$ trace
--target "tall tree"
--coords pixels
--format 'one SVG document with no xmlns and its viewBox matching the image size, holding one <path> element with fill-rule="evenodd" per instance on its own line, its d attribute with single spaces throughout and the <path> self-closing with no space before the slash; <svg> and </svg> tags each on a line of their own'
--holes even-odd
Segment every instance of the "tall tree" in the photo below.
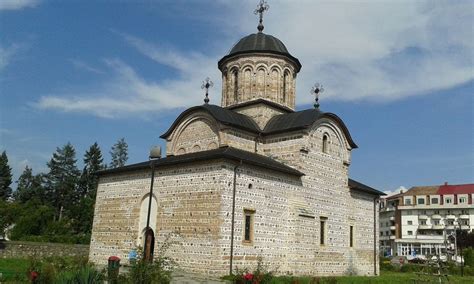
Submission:
<svg viewBox="0 0 474 284">
<path fill-rule="evenodd" d="M 84 166 L 79 183 L 80 191 L 83 197 L 85 196 L 89 196 L 95 199 L 96 189 L 98 179 L 97 178 L 96 172 L 100 170 L 105 168 L 102 155 L 100 148 L 96 141 L 86 152 L 84 156 Z"/>
<path fill-rule="evenodd" d="M 6 152 L 7 151 L 3 151 L 0 157 L 0 200 L 6 200 L 11 196 L 12 190 L 10 186 L 12 182 L 12 177 L 11 168 L 8 164 L 8 158 Z"/>
<path fill-rule="evenodd" d="M 116 144 L 112 147 L 110 152 L 112 161 L 111 160 L 110 167 L 112 168 L 123 167 L 128 159 L 128 144 L 126 143 L 124 138 L 122 138 L 118 140 Z"/>
<path fill-rule="evenodd" d="M 46 176 L 46 186 L 50 194 L 50 198 L 53 205 L 56 209 L 56 215 L 60 221 L 64 212 L 71 208 L 71 206 L 79 200 L 79 195 L 77 191 L 77 183 L 81 172 L 77 168 L 75 155 L 76 155 L 74 147 L 69 142 L 61 148 L 58 147 L 51 159 L 47 164 L 49 172 Z"/>
<path fill-rule="evenodd" d="M 15 200 L 21 203 L 25 203 L 30 200 L 34 198 L 44 202 L 45 200 L 44 192 L 42 186 L 42 174 L 34 175 L 32 169 L 27 165 L 17 181 L 17 189 L 13 195 Z"/>
</svg>

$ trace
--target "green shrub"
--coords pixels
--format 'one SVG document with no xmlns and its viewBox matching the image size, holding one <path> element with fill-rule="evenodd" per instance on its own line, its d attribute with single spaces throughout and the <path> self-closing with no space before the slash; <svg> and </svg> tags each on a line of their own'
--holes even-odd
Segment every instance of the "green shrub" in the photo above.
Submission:
<svg viewBox="0 0 474 284">
<path fill-rule="evenodd" d="M 468 248 L 463 251 L 464 260 L 464 264 L 467 266 L 474 266 L 474 249 L 472 248 Z"/>
</svg>

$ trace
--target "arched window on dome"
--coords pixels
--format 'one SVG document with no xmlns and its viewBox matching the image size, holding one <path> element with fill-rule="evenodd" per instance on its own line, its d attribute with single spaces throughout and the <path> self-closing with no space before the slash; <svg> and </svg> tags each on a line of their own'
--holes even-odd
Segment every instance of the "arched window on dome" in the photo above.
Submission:
<svg viewBox="0 0 474 284">
<path fill-rule="evenodd" d="M 322 143 L 322 152 L 324 153 L 328 153 L 328 135 L 326 132 L 323 136 Z"/>
<path fill-rule="evenodd" d="M 283 81 L 283 103 L 286 103 L 287 101 L 288 94 L 289 88 L 289 72 L 287 71 L 284 72 Z"/>
<path fill-rule="evenodd" d="M 234 69 L 232 73 L 233 85 L 233 90 L 234 102 L 238 102 L 238 70 L 236 69 Z"/>
</svg>

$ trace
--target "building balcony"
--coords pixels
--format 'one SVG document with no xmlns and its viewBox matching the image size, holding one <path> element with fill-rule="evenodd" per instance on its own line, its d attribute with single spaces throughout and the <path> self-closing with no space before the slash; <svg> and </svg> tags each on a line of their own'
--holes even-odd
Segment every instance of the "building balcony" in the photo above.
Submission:
<svg viewBox="0 0 474 284">
<path fill-rule="evenodd" d="M 390 230 L 395 230 L 396 228 L 396 226 L 390 226 Z"/>
<path fill-rule="evenodd" d="M 428 216 L 426 215 L 420 215 L 418 216 L 420 220 L 424 220 L 428 219 Z"/>
<path fill-rule="evenodd" d="M 390 236 L 390 240 L 395 240 L 396 238 L 396 236 Z"/>
<path fill-rule="evenodd" d="M 395 221 L 395 217 L 393 216 L 392 216 L 388 219 L 391 221 Z"/>
<path fill-rule="evenodd" d="M 459 219 L 470 219 L 470 216 L 465 214 L 463 214 L 459 216 Z"/>
<path fill-rule="evenodd" d="M 439 224 L 437 225 L 433 225 L 433 227 L 432 228 L 436 230 L 442 230 L 446 227 L 443 225 Z"/>
<path fill-rule="evenodd" d="M 446 225 L 445 228 L 447 230 L 454 230 L 455 226 L 453 225 Z"/>
<path fill-rule="evenodd" d="M 446 214 L 446 219 L 453 219 L 454 220 L 456 218 L 455 215 L 451 214 L 447 215 Z"/>
<path fill-rule="evenodd" d="M 460 226 L 461 230 L 469 230 L 470 228 L 470 226 L 468 225 L 462 225 Z"/>
<path fill-rule="evenodd" d="M 437 214 L 435 214 L 430 217 L 433 219 L 442 219 L 441 215 Z"/>
<path fill-rule="evenodd" d="M 420 225 L 419 224 L 418 229 L 424 230 L 427 229 L 431 229 L 431 225 Z"/>
</svg>

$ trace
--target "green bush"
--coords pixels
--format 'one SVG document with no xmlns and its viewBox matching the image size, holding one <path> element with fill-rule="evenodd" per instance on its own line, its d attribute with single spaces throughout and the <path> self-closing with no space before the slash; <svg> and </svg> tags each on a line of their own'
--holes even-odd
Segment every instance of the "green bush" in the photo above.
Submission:
<svg viewBox="0 0 474 284">
<path fill-rule="evenodd" d="M 467 266 L 474 266 L 474 249 L 472 248 L 468 248 L 463 251 L 464 260 L 464 264 Z"/>
</svg>

